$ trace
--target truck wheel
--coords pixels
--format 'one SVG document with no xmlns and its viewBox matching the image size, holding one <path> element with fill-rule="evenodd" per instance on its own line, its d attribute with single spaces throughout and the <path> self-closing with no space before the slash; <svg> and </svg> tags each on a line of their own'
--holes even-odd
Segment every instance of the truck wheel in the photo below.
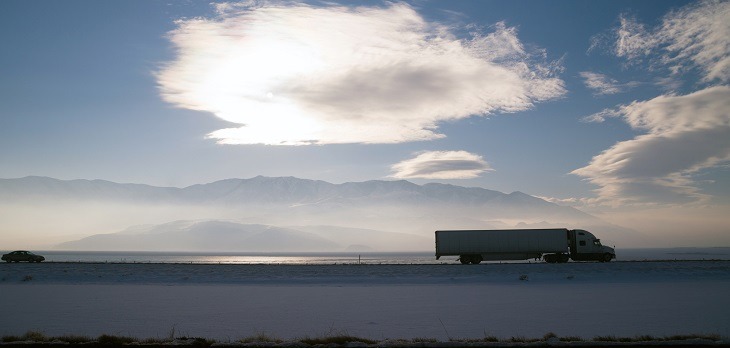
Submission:
<svg viewBox="0 0 730 348">
<path fill-rule="evenodd" d="M 602 262 L 610 262 L 612 259 L 612 255 L 608 253 L 605 253 L 603 257 Z"/>
<path fill-rule="evenodd" d="M 482 259 L 481 255 L 462 255 L 460 258 L 460 262 L 463 264 L 479 264 L 482 260 Z"/>
</svg>

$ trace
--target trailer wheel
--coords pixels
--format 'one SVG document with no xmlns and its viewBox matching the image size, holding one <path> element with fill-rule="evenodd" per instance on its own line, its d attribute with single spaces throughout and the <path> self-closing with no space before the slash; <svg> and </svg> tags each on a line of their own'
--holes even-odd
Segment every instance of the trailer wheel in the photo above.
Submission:
<svg viewBox="0 0 730 348">
<path fill-rule="evenodd" d="M 482 259 L 481 255 L 461 255 L 460 260 L 461 264 L 479 264 L 482 260 Z"/>
</svg>

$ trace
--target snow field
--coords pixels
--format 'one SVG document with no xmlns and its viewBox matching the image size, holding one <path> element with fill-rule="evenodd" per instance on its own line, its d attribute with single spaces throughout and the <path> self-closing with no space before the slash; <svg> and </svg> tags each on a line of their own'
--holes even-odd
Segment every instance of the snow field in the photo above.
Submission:
<svg viewBox="0 0 730 348">
<path fill-rule="evenodd" d="M 0 335 L 19 335 L 35 329 L 49 335 L 76 334 L 94 336 L 103 334 L 126 335 L 143 338 L 168 336 L 173 327 L 180 335 L 232 340 L 264 333 L 282 339 L 346 334 L 380 340 L 390 338 L 432 338 L 436 339 L 498 337 L 542 337 L 547 331 L 562 336 L 594 337 L 599 335 L 634 336 L 640 335 L 711 334 L 730 335 L 730 261 L 707 262 L 571 263 L 563 265 L 532 264 L 444 265 L 305 266 L 105 264 L 0 264 L 0 307 L 5 315 L 0 318 Z"/>
</svg>

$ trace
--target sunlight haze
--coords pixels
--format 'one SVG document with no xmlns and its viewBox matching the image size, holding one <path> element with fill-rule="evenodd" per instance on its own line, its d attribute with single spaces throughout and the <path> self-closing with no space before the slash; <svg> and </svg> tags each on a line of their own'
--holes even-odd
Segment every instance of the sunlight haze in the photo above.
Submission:
<svg viewBox="0 0 730 348">
<path fill-rule="evenodd" d="M 395 1 L 248 1 L 240 2 L 172 1 L 0 1 L 0 92 L 0 245 L 6 249 L 84 248 L 108 237 L 126 243 L 124 236 L 136 233 L 163 249 L 165 240 L 149 237 L 157 233 L 179 233 L 178 249 L 195 248 L 197 230 L 219 239 L 205 250 L 241 251 L 252 239 L 229 239 L 228 232 L 247 236 L 267 230 L 271 238 L 254 245 L 322 251 L 364 250 L 431 251 L 435 229 L 553 227 L 589 229 L 616 247 L 730 247 L 730 1 Z"/>
</svg>

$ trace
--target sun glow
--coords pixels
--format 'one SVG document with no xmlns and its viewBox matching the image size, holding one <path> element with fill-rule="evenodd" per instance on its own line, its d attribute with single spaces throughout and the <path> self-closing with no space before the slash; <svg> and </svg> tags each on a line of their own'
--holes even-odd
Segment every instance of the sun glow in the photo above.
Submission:
<svg viewBox="0 0 730 348">
<path fill-rule="evenodd" d="M 161 93 L 166 101 L 185 108 L 210 112 L 222 119 L 242 126 L 212 132 L 208 136 L 224 144 L 300 145 L 346 143 L 394 143 L 437 139 L 444 136 L 436 132 L 439 122 L 502 110 L 511 112 L 532 108 L 533 100 L 546 100 L 563 94 L 562 81 L 523 64 L 494 63 L 488 50 L 514 51 L 515 30 L 498 27 L 501 35 L 479 41 L 466 41 L 455 38 L 446 27 L 426 22 L 410 5 L 394 4 L 387 7 L 357 7 L 263 6 L 223 12 L 215 19 L 182 20 L 170 36 L 178 51 L 177 57 L 158 74 Z M 512 56 L 525 58 L 525 54 L 521 49 Z M 494 42 L 506 36 L 510 40 Z"/>
<path fill-rule="evenodd" d="M 225 144 L 237 144 L 236 139 L 246 139 L 246 143 L 256 143 L 286 145 L 304 145 L 308 139 L 316 139 L 321 128 L 315 119 L 289 98 L 280 88 L 287 85 L 288 81 L 312 74 L 323 66 L 316 47 L 290 39 L 268 35 L 254 37 L 243 37 L 235 42 L 227 51 L 221 53 L 217 66 L 211 68 L 201 77 L 201 83 L 195 86 L 194 94 L 201 104 L 217 106 L 216 115 L 224 120 L 242 125 L 242 127 L 223 129 L 211 133 L 209 137 L 218 139 Z"/>
</svg>

